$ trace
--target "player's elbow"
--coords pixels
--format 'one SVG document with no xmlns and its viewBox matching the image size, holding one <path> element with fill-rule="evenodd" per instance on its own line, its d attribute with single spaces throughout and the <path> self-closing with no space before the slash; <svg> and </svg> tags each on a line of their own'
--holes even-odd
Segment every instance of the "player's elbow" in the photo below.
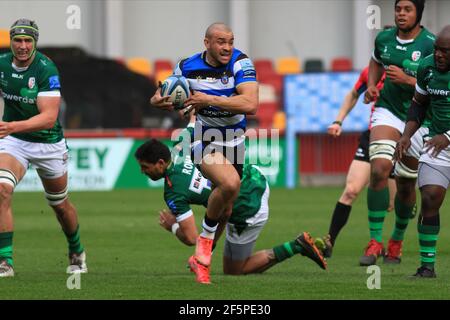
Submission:
<svg viewBox="0 0 450 320">
<path fill-rule="evenodd" d="M 53 117 L 48 117 L 43 124 L 43 128 L 41 128 L 45 130 L 48 129 L 52 129 L 54 127 L 57 120 L 57 118 Z"/>
<path fill-rule="evenodd" d="M 249 115 L 256 115 L 258 107 L 258 103 L 257 101 L 253 102 L 253 101 L 248 104 L 248 108 L 246 114 Z"/>
</svg>

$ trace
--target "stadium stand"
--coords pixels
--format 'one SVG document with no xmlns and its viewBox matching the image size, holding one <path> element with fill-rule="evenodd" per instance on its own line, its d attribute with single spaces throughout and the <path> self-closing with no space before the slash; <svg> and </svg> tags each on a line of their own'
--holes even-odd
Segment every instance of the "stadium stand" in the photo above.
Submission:
<svg viewBox="0 0 450 320">
<path fill-rule="evenodd" d="M 173 64 L 171 60 L 165 59 L 156 59 L 154 62 L 154 71 L 155 75 L 160 71 L 173 70 Z"/>
<path fill-rule="evenodd" d="M 299 58 L 295 57 L 281 57 L 276 60 L 276 69 L 277 73 L 281 75 L 292 74 L 300 73 L 301 71 L 301 63 Z"/>
<path fill-rule="evenodd" d="M 304 71 L 305 73 L 309 73 L 324 72 L 324 68 L 323 61 L 320 59 L 309 59 L 305 61 Z"/>
<path fill-rule="evenodd" d="M 155 77 L 155 82 L 158 86 L 159 82 L 163 82 L 166 78 L 173 74 L 173 70 L 171 69 L 164 69 L 156 72 Z"/>
<path fill-rule="evenodd" d="M 134 72 L 150 77 L 153 73 L 153 71 L 152 66 L 150 62 L 147 58 L 139 57 L 134 57 L 126 60 L 126 64 L 129 69 Z"/>
<path fill-rule="evenodd" d="M 353 68 L 352 61 L 350 58 L 344 57 L 338 57 L 331 60 L 331 71 L 336 72 L 345 72 L 352 71 Z"/>
<path fill-rule="evenodd" d="M 0 48 L 9 48 L 10 44 L 10 38 L 9 31 L 5 29 L 0 29 Z"/>
</svg>

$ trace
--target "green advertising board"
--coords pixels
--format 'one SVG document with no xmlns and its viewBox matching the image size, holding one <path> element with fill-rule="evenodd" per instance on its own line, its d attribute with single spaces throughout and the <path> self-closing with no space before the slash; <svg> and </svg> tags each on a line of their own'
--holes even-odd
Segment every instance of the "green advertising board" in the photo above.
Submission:
<svg viewBox="0 0 450 320">
<path fill-rule="evenodd" d="M 139 166 L 134 158 L 135 150 L 146 140 L 137 140 L 129 138 L 105 138 L 101 139 L 67 139 L 69 150 L 69 188 L 73 191 L 87 191 L 135 188 L 162 187 L 163 179 L 153 182 L 141 173 Z M 285 139 L 281 138 L 273 140 L 246 139 L 246 163 L 250 162 L 259 165 L 267 177 L 271 186 L 285 186 Z M 34 168 L 30 168 L 24 178 L 17 187 L 16 191 L 37 191 L 42 190 L 41 183 Z M 170 147 L 172 143 L 169 139 L 162 141 Z"/>
</svg>

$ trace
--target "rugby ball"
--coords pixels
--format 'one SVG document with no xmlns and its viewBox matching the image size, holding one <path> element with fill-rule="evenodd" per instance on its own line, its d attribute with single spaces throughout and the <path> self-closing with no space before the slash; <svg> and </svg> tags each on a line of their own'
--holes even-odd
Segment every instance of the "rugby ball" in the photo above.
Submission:
<svg viewBox="0 0 450 320">
<path fill-rule="evenodd" d="M 184 108 L 184 103 L 190 96 L 190 91 L 189 84 L 188 80 L 184 77 L 180 75 L 171 75 L 162 83 L 161 90 L 161 96 L 170 96 L 169 101 L 173 103 L 175 109 L 179 110 Z"/>
</svg>

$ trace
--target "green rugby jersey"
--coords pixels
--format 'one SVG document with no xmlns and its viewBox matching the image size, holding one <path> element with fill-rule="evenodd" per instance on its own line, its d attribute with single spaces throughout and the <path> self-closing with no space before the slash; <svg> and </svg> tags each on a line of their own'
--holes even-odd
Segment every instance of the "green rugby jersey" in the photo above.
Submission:
<svg viewBox="0 0 450 320">
<path fill-rule="evenodd" d="M 385 69 L 390 65 L 395 65 L 402 69 L 407 75 L 417 77 L 417 69 L 421 60 L 433 52 L 435 36 L 426 29 L 422 29 L 415 39 L 404 41 L 397 37 L 398 28 L 394 27 L 380 32 L 376 38 L 374 51 L 372 57 L 378 62 L 382 64 Z M 383 88 L 376 103 L 376 107 L 382 107 L 386 108 L 403 121 L 407 119 L 407 114 L 414 92 L 414 87 L 406 85 L 392 83 L 388 76 L 386 77 Z"/>
<path fill-rule="evenodd" d="M 192 213 L 190 205 L 194 204 L 207 207 L 208 199 L 211 192 L 211 182 L 202 176 L 201 172 L 197 169 L 191 159 L 190 155 L 186 155 L 180 163 L 176 156 L 168 167 L 165 175 L 164 194 L 164 199 L 167 205 L 179 221 L 188 216 Z M 239 195 L 234 204 L 231 216 L 229 222 L 234 224 L 238 230 L 246 227 L 248 223 L 247 220 L 255 216 L 258 212 L 261 206 L 261 200 L 267 186 L 267 181 L 265 177 L 258 168 L 252 165 L 244 165 L 243 174 L 240 191 Z"/>
<path fill-rule="evenodd" d="M 0 55 L 0 88 L 4 101 L 4 110 L 3 121 L 8 122 L 26 120 L 38 114 L 37 99 L 38 96 L 60 96 L 60 86 L 58 70 L 53 62 L 47 57 L 40 52 L 36 52 L 33 62 L 24 70 L 14 68 L 12 64 L 13 60 L 12 52 Z M 10 135 L 14 137 L 26 141 L 44 143 L 55 143 L 63 139 L 63 131 L 58 120 L 51 129 L 25 133 L 15 133 Z"/>
<path fill-rule="evenodd" d="M 450 130 L 450 72 L 442 72 L 438 71 L 435 65 L 434 55 L 432 54 L 423 59 L 420 64 L 418 69 L 416 90 L 421 94 L 430 96 L 430 104 L 428 108 L 431 109 L 431 123 L 429 127 L 430 133 L 429 131 L 430 136 L 441 134 Z"/>
</svg>

